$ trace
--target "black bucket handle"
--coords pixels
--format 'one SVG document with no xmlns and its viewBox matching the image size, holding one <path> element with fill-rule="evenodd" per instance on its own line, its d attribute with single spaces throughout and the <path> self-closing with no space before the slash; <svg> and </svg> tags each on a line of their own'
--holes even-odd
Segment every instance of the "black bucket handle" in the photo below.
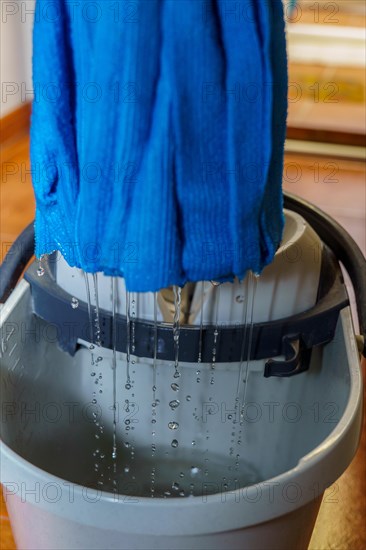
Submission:
<svg viewBox="0 0 366 550">
<path fill-rule="evenodd" d="M 24 270 L 34 254 L 34 240 L 35 236 L 34 229 L 34 222 L 31 222 L 22 232 L 13 243 L 7 253 L 0 267 L 0 303 L 5 303 L 5 302 L 15 287 Z"/>
</svg>

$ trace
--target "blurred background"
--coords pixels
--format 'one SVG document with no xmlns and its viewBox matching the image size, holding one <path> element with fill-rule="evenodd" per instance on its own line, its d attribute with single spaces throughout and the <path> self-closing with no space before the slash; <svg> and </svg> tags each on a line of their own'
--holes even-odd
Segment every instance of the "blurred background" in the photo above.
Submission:
<svg viewBox="0 0 366 550">
<path fill-rule="evenodd" d="M 366 197 L 365 152 L 366 114 L 365 100 L 366 88 L 365 66 L 366 62 L 365 37 L 366 4 L 364 0 L 349 0 L 330 2 L 300 0 L 291 12 L 290 2 L 284 2 L 288 41 L 289 71 L 289 102 L 288 125 L 283 182 L 284 189 L 311 201 L 332 216 L 345 227 L 365 253 L 366 249 Z M 29 131 L 32 95 L 31 67 L 34 0 L 1 0 L 1 120 L 0 152 L 1 158 L 0 203 L 0 261 L 20 232 L 34 218 L 34 205 L 29 158 Z M 352 464 L 336 484 L 326 491 L 310 546 L 311 550 L 329 549 L 360 550 L 366 547 L 365 517 L 366 513 L 366 440 L 365 431 L 361 446 Z M 0 513 L 0 549 L 15 549 L 5 505 L 2 501 Z M 241 0 L 228 0 L 228 4 L 238 4 Z"/>
</svg>

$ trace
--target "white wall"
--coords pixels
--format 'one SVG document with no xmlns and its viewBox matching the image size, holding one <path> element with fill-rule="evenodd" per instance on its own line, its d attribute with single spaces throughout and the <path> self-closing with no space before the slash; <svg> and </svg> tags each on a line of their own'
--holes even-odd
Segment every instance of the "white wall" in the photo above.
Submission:
<svg viewBox="0 0 366 550">
<path fill-rule="evenodd" d="M 17 108 L 32 98 L 31 60 L 32 56 L 32 32 L 35 4 L 35 0 L 0 0 L 0 34 L 1 38 L 0 42 L 1 62 L 0 68 L 1 84 L 0 116 L 3 116 Z"/>
</svg>

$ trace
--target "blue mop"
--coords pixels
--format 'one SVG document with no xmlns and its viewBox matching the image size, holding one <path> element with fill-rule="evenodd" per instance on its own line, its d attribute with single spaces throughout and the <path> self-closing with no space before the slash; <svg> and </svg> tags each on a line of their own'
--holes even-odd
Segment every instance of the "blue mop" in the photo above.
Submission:
<svg viewBox="0 0 366 550">
<path fill-rule="evenodd" d="M 246 0 L 238 3 L 221 0 L 141 0 L 134 2 L 78 2 L 54 1 L 38 0 L 34 28 L 34 97 L 31 133 L 31 158 L 36 199 L 36 253 L 38 257 L 56 250 L 61 251 L 68 263 L 90 272 L 124 276 L 129 291 L 155 291 L 173 284 L 181 286 L 189 281 L 241 279 L 249 269 L 259 272 L 271 261 L 280 242 L 283 226 L 281 185 L 287 104 L 287 69 L 283 7 L 280 0 Z"/>
</svg>

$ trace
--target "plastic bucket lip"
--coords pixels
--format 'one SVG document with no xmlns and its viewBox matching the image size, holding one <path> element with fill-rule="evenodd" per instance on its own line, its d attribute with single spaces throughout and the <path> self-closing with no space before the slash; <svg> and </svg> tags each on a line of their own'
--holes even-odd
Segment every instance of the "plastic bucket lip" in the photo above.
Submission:
<svg viewBox="0 0 366 550">
<path fill-rule="evenodd" d="M 82 525 L 87 525 L 129 533 L 166 536 L 173 535 L 200 535 L 238 529 L 262 523 L 291 512 L 315 499 L 314 492 L 308 489 L 321 479 L 321 487 L 318 496 L 339 477 L 351 461 L 357 448 L 361 423 L 362 401 L 362 384 L 361 373 L 357 363 L 349 360 L 350 389 L 348 401 L 341 417 L 332 431 L 318 446 L 302 457 L 294 467 L 278 475 L 251 486 L 240 488 L 228 493 L 216 493 L 202 496 L 168 499 L 119 495 L 84 487 L 49 473 L 32 464 L 10 449 L 4 442 L 0 442 L 0 453 L 2 459 L 11 463 L 10 470 L 17 481 L 2 479 L 2 483 L 17 483 L 19 476 L 31 478 L 30 487 L 34 486 L 34 482 L 64 486 L 72 486 L 74 499 L 72 503 L 65 501 L 65 495 L 57 502 L 51 504 L 42 499 L 36 504 L 51 513 L 76 521 Z M 296 502 L 283 498 L 283 489 L 290 486 L 297 487 L 302 491 Z M 341 320 L 346 336 L 352 327 L 349 308 L 341 312 Z M 122 506 L 123 515 L 119 524 L 111 513 L 111 506 Z M 353 342 L 345 338 L 347 353 L 350 358 L 357 353 Z M 98 495 L 98 502 L 92 502 L 85 499 L 85 490 Z M 273 497 L 272 501 L 268 498 L 271 487 L 277 490 L 277 498 Z M 261 499 L 255 500 L 259 487 L 261 491 Z M 33 504 L 34 496 L 26 502 Z M 77 514 L 73 504 L 78 508 Z"/>
</svg>

